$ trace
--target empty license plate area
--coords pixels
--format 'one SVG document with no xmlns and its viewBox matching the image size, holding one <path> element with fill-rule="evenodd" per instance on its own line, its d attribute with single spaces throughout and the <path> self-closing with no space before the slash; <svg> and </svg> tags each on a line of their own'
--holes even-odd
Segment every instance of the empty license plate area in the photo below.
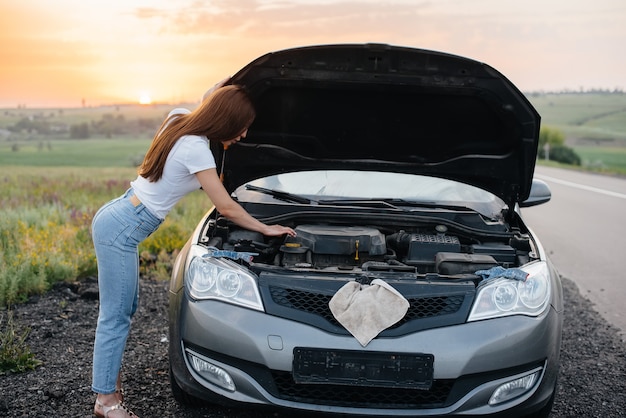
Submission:
<svg viewBox="0 0 626 418">
<path fill-rule="evenodd" d="M 401 354 L 395 353 L 335 350 L 296 347 L 294 351 L 293 370 L 293 378 L 296 383 L 319 384 L 337 384 L 359 386 L 428 389 L 432 386 L 434 356 L 430 354 Z"/>
</svg>

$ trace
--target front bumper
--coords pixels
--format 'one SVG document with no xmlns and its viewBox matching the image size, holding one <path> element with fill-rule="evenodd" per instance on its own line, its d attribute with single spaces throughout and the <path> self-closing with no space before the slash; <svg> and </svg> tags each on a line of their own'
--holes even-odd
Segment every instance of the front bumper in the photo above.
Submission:
<svg viewBox="0 0 626 418">
<path fill-rule="evenodd" d="M 352 336 L 332 334 L 312 326 L 215 301 L 190 302 L 182 290 L 170 297 L 170 359 L 174 379 L 184 391 L 196 397 L 233 403 L 262 404 L 301 410 L 361 415 L 421 416 L 448 415 L 476 415 L 505 414 L 509 416 L 531 412 L 544 406 L 552 396 L 556 383 L 560 343 L 561 316 L 552 309 L 538 318 L 516 316 L 425 330 L 398 337 L 374 339 L 367 347 L 367 351 L 426 353 L 435 355 L 433 387 L 429 390 L 357 387 L 337 385 L 297 385 L 291 377 L 294 347 L 329 348 L 340 350 L 364 350 Z M 538 370 L 541 377 L 531 390 L 512 400 L 495 406 L 487 405 L 491 394 L 503 383 Z M 203 378 L 191 365 L 190 356 L 195 356 L 227 371 L 237 388 L 233 391 L 226 390 Z"/>
</svg>

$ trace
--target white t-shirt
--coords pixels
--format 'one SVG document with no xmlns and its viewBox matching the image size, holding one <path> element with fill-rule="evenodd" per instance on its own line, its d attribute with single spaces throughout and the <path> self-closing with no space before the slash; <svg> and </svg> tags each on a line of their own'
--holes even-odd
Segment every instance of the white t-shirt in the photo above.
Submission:
<svg viewBox="0 0 626 418">
<path fill-rule="evenodd" d="M 145 207 L 160 219 L 164 219 L 175 204 L 183 197 L 194 190 L 198 190 L 201 186 L 195 175 L 198 172 L 216 167 L 215 159 L 208 145 L 208 140 L 205 136 L 187 135 L 178 139 L 169 154 L 165 163 L 162 177 L 157 182 L 151 182 L 140 175 L 130 184 L 135 194 Z M 171 111 L 169 115 L 191 113 L 188 109 L 178 108 Z"/>
</svg>

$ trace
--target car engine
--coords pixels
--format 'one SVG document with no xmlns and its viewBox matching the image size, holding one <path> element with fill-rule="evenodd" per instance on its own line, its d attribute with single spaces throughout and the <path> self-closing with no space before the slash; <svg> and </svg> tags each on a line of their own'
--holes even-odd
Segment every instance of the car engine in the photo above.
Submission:
<svg viewBox="0 0 626 418">
<path fill-rule="evenodd" d="M 519 266 L 529 262 L 532 256 L 530 239 L 525 234 L 496 234 L 481 241 L 451 234 L 445 225 L 437 225 L 406 230 L 370 226 L 321 224 L 302 224 L 295 227 L 297 237 L 277 238 L 266 238 L 260 233 L 228 226 L 226 220 L 222 218 L 212 222 L 209 228 L 212 233 L 204 239 L 207 245 L 226 250 L 253 253 L 253 264 L 267 264 L 288 269 L 347 272 L 370 271 L 413 272 L 422 274 L 435 273 L 441 275 L 471 274 L 479 270 L 496 266 L 511 267 Z"/>
</svg>

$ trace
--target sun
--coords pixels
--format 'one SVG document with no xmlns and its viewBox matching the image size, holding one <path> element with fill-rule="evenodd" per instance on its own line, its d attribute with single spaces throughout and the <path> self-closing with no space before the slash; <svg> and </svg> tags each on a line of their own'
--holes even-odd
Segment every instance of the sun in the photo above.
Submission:
<svg viewBox="0 0 626 418">
<path fill-rule="evenodd" d="M 148 105 L 152 103 L 151 94 L 150 96 L 149 92 L 144 91 L 140 93 L 139 100 L 139 104 L 144 105 Z"/>
</svg>

